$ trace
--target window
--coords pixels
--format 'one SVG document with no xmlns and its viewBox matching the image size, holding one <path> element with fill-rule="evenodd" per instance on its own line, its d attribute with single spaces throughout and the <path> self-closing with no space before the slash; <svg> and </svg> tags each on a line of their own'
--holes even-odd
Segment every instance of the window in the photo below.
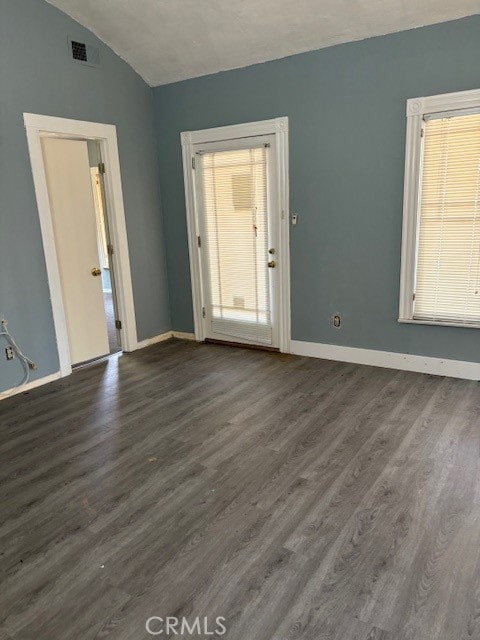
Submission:
<svg viewBox="0 0 480 640">
<path fill-rule="evenodd" d="M 265 144 L 256 147 L 205 152 L 199 155 L 198 172 L 199 178 L 199 202 L 202 209 L 210 299 L 207 306 L 212 318 L 212 327 L 216 327 L 216 332 L 231 335 L 230 331 L 241 331 L 244 338 L 265 342 L 271 339 L 272 325 L 268 261 L 269 238 L 268 199 L 267 177 L 268 173 L 267 148 Z"/>
<path fill-rule="evenodd" d="M 480 91 L 470 91 L 453 94 L 409 100 L 407 104 L 407 138 L 400 308 L 400 321 L 480 327 Z"/>
</svg>

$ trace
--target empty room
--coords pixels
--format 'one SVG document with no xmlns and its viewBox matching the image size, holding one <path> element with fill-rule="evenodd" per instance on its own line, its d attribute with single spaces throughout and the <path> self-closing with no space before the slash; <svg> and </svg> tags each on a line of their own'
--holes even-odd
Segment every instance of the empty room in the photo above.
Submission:
<svg viewBox="0 0 480 640">
<path fill-rule="evenodd" d="M 0 640 L 147 640 L 154 637 L 244 640 L 480 640 L 480 332 L 480 0 L 276 0 L 0 0 Z"/>
</svg>

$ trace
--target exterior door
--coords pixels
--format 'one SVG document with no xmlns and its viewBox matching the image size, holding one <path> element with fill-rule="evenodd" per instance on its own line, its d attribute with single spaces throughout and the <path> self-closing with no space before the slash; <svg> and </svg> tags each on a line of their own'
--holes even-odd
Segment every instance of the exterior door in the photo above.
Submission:
<svg viewBox="0 0 480 640">
<path fill-rule="evenodd" d="M 56 249 L 69 342 L 71 363 L 76 364 L 109 354 L 109 346 L 97 242 L 97 230 L 86 141 L 55 138 L 42 138 L 42 147 L 54 232 Z"/>
<path fill-rule="evenodd" d="M 278 347 L 278 304 L 276 268 L 278 240 L 278 214 L 275 167 L 274 136 L 262 136 L 195 146 L 195 165 L 197 204 L 200 234 L 203 310 L 206 338 Z"/>
</svg>

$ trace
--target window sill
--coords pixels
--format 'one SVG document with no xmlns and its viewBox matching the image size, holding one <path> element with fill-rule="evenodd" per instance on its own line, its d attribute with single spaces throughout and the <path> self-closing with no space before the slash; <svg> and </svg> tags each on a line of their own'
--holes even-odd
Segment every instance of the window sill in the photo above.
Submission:
<svg viewBox="0 0 480 640">
<path fill-rule="evenodd" d="M 440 321 L 428 320 L 421 320 L 410 318 L 399 318 L 398 321 L 400 323 L 410 324 L 429 325 L 434 326 L 455 327 L 471 329 L 480 329 L 480 323 L 476 324 L 469 323 L 469 324 L 462 323 L 456 322 Z"/>
</svg>

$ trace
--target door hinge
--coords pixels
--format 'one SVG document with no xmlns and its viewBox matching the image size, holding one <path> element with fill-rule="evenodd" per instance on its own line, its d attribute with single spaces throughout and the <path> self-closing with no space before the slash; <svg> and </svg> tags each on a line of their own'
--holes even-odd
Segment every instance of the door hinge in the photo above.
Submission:
<svg viewBox="0 0 480 640">
<path fill-rule="evenodd" d="M 98 165 L 98 170 L 101 175 L 105 174 L 105 164 L 102 162 L 101 161 Z"/>
<path fill-rule="evenodd" d="M 121 320 L 115 320 L 115 328 L 118 330 L 122 329 L 122 325 Z"/>
<path fill-rule="evenodd" d="M 420 131 L 420 137 L 423 138 L 424 136 L 424 128 L 422 127 Z"/>
<path fill-rule="evenodd" d="M 114 251 L 113 245 L 111 244 L 107 244 L 107 254 L 109 255 L 113 255 Z"/>
<path fill-rule="evenodd" d="M 198 247 L 201 247 L 201 237 L 199 236 L 197 236 L 197 243 Z"/>
<path fill-rule="evenodd" d="M 196 168 L 196 163 L 194 155 L 192 158 L 192 169 L 195 170 Z"/>
<path fill-rule="evenodd" d="M 413 292 L 412 299 L 415 300 L 416 294 L 414 293 Z"/>
<path fill-rule="evenodd" d="M 206 314 L 205 307 L 202 307 L 202 317 L 205 318 L 206 316 Z"/>
</svg>

